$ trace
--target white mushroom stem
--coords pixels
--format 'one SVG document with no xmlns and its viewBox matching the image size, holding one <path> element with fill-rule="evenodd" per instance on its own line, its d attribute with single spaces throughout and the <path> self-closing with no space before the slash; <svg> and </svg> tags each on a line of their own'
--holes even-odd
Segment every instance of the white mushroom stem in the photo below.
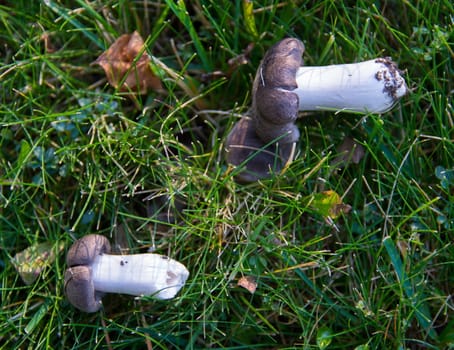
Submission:
<svg viewBox="0 0 454 350">
<path fill-rule="evenodd" d="M 185 266 L 177 261 L 161 255 L 155 254 L 115 255 L 102 254 L 97 256 L 91 266 L 93 284 L 96 291 L 111 293 L 120 293 L 138 296 L 152 296 L 158 299 L 169 299 L 174 297 L 182 287 L 189 275 L 189 273 Z"/>
<path fill-rule="evenodd" d="M 304 66 L 298 69 L 296 76 L 298 88 L 292 91 L 299 96 L 299 111 L 332 110 L 365 113 L 383 113 L 391 109 L 398 100 L 407 93 L 407 87 L 404 79 L 400 74 L 395 64 L 389 58 L 379 58 L 373 60 L 352 64 L 333 65 L 318 67 Z"/>
</svg>

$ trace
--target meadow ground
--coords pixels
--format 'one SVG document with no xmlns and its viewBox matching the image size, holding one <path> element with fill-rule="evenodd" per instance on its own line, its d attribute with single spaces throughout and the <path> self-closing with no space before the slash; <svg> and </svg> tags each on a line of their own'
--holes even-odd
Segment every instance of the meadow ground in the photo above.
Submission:
<svg viewBox="0 0 454 350">
<path fill-rule="evenodd" d="M 7 349 L 193 349 L 197 348 L 262 349 L 434 349 L 454 347 L 454 125 L 452 104 L 454 61 L 453 43 L 454 13 L 452 1 L 219 1 L 47 0 L 39 1 L 19 0 L 0 3 L 0 299 L 0 347 Z M 303 113 L 298 121 L 301 136 L 295 161 L 281 175 L 249 185 L 236 184 L 223 156 L 226 135 L 250 105 L 252 81 L 261 58 L 268 48 L 287 35 L 304 40 L 306 66 L 348 63 L 390 55 L 403 71 L 411 91 L 393 110 L 382 115 L 356 115 L 345 113 Z M 63 293 L 66 251 L 75 239 L 90 233 L 106 235 L 115 247 L 128 248 L 128 253 L 145 252 L 149 248 L 183 262 L 191 273 L 186 285 L 174 300 L 164 301 L 109 294 L 104 299 L 104 310 L 89 315 L 70 306 Z M 100 66 L 92 64 L 120 35 L 137 31 L 144 38 L 153 69 L 163 88 L 139 95 L 110 86 Z M 335 166 L 339 147 L 345 139 L 352 139 L 366 151 L 360 162 Z M 334 218 L 327 217 L 322 193 L 337 193 L 350 208 Z M 27 257 L 15 267 L 16 254 L 31 247 L 44 249 Z M 29 263 L 37 278 L 25 284 L 20 274 Z M 237 284 L 242 276 L 258 285 L 254 294 Z"/>
</svg>

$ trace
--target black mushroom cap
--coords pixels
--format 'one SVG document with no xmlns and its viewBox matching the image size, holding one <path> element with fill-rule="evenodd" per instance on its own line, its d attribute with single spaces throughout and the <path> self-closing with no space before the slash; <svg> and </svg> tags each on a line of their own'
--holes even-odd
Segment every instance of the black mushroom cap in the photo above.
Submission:
<svg viewBox="0 0 454 350">
<path fill-rule="evenodd" d="M 235 177 L 238 182 L 246 183 L 268 178 L 274 173 L 279 173 L 287 163 L 293 160 L 295 142 L 299 139 L 299 131 L 294 122 L 297 118 L 299 102 L 297 94 L 291 91 L 297 88 L 296 77 L 297 70 L 303 64 L 302 55 L 304 51 L 304 44 L 297 39 L 287 38 L 277 43 L 267 51 L 257 71 L 253 86 L 252 97 L 252 106 L 248 116 L 244 116 L 232 129 L 226 141 L 226 159 L 228 163 L 236 166 L 243 165 L 243 170 Z"/>
<path fill-rule="evenodd" d="M 67 262 L 68 268 L 65 272 L 65 294 L 72 305 L 81 310 L 87 312 L 95 312 L 99 310 L 102 304 L 101 299 L 104 293 L 96 292 L 92 278 L 92 272 L 91 265 L 96 257 L 101 254 L 110 252 L 110 244 L 106 237 L 100 235 L 92 234 L 83 237 L 75 242 L 68 251 L 67 256 Z"/>
</svg>

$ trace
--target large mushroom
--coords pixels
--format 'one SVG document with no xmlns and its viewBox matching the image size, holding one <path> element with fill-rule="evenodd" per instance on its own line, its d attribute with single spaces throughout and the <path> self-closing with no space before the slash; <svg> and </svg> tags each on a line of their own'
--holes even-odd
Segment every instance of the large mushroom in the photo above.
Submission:
<svg viewBox="0 0 454 350">
<path fill-rule="evenodd" d="M 295 146 L 299 138 L 299 131 L 295 123 L 299 111 L 341 111 L 359 113 L 384 113 L 390 110 L 408 90 L 406 84 L 395 63 L 388 58 L 380 58 L 352 64 L 333 65 L 321 67 L 303 67 L 302 55 L 305 48 L 300 39 L 288 38 L 277 43 L 267 51 L 257 71 L 252 90 L 252 106 L 248 114 L 238 121 L 229 134 L 226 141 L 226 154 L 227 162 L 239 168 L 236 177 L 238 182 L 250 182 L 270 177 L 274 173 L 279 173 L 293 158 Z"/>
<path fill-rule="evenodd" d="M 189 273 L 185 266 L 178 262 L 165 256 L 154 254 L 110 255 L 110 244 L 106 237 L 94 233 L 83 237 L 75 242 L 68 251 L 66 260 L 68 267 L 65 273 L 65 294 L 72 305 L 85 312 L 96 312 L 102 307 L 101 299 L 105 293 L 120 293 L 138 296 L 153 296 L 158 299 L 170 299 L 174 297 L 185 283 Z"/>
</svg>

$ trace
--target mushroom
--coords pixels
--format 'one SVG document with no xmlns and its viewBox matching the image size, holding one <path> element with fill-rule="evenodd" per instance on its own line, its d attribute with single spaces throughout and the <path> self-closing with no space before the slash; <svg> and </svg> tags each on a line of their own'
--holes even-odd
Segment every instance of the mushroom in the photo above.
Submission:
<svg viewBox="0 0 454 350">
<path fill-rule="evenodd" d="M 77 308 L 85 312 L 96 312 L 102 307 L 101 299 L 105 293 L 120 293 L 138 296 L 147 296 L 151 295 L 158 299 L 172 299 L 182 287 L 190 274 L 184 265 L 168 257 L 156 254 L 110 255 L 110 244 L 106 237 L 95 234 L 90 234 L 76 241 L 69 249 L 67 255 L 67 263 L 68 267 L 65 273 L 65 293 L 70 303 Z"/>
<path fill-rule="evenodd" d="M 286 162 L 290 160 L 295 143 L 287 143 L 271 142 L 267 144 L 259 138 L 251 118 L 247 116 L 243 116 L 234 126 L 232 130 L 229 134 L 226 141 L 227 147 L 227 162 L 233 165 L 238 166 L 240 171 L 235 175 L 237 182 L 248 183 L 269 177 L 271 173 L 279 173 L 282 169 Z"/>
<path fill-rule="evenodd" d="M 352 64 L 333 65 L 321 67 L 303 67 L 302 55 L 304 51 L 304 45 L 299 39 L 288 38 L 278 42 L 267 51 L 257 71 L 252 90 L 252 106 L 247 115 L 239 120 L 229 134 L 226 141 L 226 157 L 228 163 L 239 167 L 236 179 L 240 182 L 250 182 L 270 177 L 274 173 L 279 173 L 293 158 L 295 146 L 299 138 L 299 131 L 295 124 L 299 111 L 342 111 L 358 113 L 384 113 L 390 110 L 408 90 L 406 84 L 395 63 L 389 58 L 380 58 Z"/>
</svg>

